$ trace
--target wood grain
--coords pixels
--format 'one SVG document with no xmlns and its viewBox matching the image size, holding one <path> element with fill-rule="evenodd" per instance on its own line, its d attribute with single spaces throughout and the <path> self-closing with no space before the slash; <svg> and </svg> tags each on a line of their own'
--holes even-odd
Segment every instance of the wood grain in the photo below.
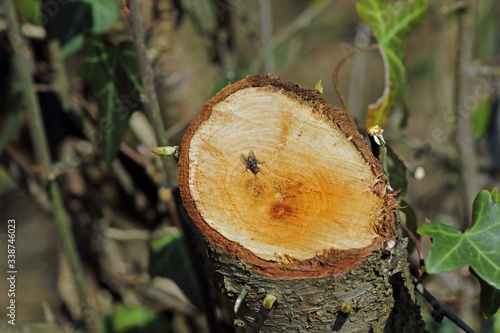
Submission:
<svg viewBox="0 0 500 333">
<path fill-rule="evenodd" d="M 302 89 L 275 78 L 259 75 L 226 88 L 204 106 L 201 116 L 189 128 L 181 146 L 180 170 L 181 188 L 191 216 L 213 242 L 232 253 L 249 254 L 248 260 L 256 259 L 284 264 L 290 264 L 343 251 L 364 255 L 375 246 L 392 237 L 391 226 L 395 203 L 393 197 L 386 192 L 386 177 L 369 151 L 359 133 L 343 117 L 343 112 L 330 106 L 317 91 Z M 254 175 L 242 161 L 241 155 L 248 156 L 253 150 L 260 170 Z"/>
</svg>

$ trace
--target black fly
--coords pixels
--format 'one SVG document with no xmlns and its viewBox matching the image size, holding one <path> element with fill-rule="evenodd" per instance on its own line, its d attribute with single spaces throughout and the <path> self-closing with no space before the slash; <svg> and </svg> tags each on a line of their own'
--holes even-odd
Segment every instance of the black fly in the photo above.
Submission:
<svg viewBox="0 0 500 333">
<path fill-rule="evenodd" d="M 261 162 L 256 159 L 255 153 L 253 150 L 249 150 L 249 155 L 245 157 L 245 155 L 241 154 L 240 159 L 242 162 L 246 167 L 246 168 L 243 172 L 243 173 L 249 170 L 254 174 L 255 178 L 257 178 L 257 173 L 261 173 L 264 175 L 260 170 L 258 166 L 258 164 L 262 164 L 266 162 Z"/>
</svg>

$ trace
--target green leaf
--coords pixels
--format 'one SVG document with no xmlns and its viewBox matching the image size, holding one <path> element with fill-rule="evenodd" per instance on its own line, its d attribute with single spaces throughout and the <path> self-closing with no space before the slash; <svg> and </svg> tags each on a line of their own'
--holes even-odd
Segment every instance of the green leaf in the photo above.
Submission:
<svg viewBox="0 0 500 333">
<path fill-rule="evenodd" d="M 482 311 L 485 318 L 489 318 L 497 313 L 500 306 L 500 290 L 494 288 L 485 282 L 481 279 L 479 279 L 481 287 L 480 300 L 480 306 Z"/>
<path fill-rule="evenodd" d="M 157 314 L 153 311 L 149 310 L 139 307 L 130 306 L 126 306 L 122 304 L 117 304 L 114 309 L 112 317 L 112 322 L 113 330 L 117 332 L 124 332 L 132 328 L 139 326 L 143 326 L 157 318 Z"/>
<path fill-rule="evenodd" d="M 138 91 L 142 93 L 142 83 L 135 45 L 133 41 L 122 41 L 118 46 L 119 51 L 119 55 L 118 59 L 120 63 L 121 67 L 124 71 L 127 77 L 131 82 L 134 88 Z"/>
<path fill-rule="evenodd" d="M 150 246 L 151 251 L 150 255 L 149 272 L 152 277 L 159 276 L 173 280 L 190 300 L 197 306 L 201 307 L 201 299 L 194 273 L 187 250 L 184 244 L 181 231 L 174 233 L 167 233 L 151 241 Z"/>
<path fill-rule="evenodd" d="M 100 33 L 104 32 L 110 28 L 118 19 L 118 8 L 115 1 L 109 0 L 83 0 L 90 4 L 92 8 L 92 15 L 93 23 L 91 28 L 92 32 L 96 33 Z"/>
<path fill-rule="evenodd" d="M 117 49 L 106 43 L 103 38 L 95 35 L 90 35 L 86 38 L 79 69 L 79 74 L 84 82 L 89 86 L 98 106 L 98 123 L 96 137 L 102 150 L 105 162 L 109 166 L 119 149 L 121 141 L 128 127 L 128 120 L 133 111 L 143 108 L 140 97 L 142 91 L 139 70 L 133 44 L 129 42 L 122 42 Z"/>
<path fill-rule="evenodd" d="M 40 22 L 41 12 L 40 0 L 15 0 L 14 4 L 17 10 L 19 17 L 31 23 L 36 24 Z"/>
<path fill-rule="evenodd" d="M 117 333 L 140 332 L 148 333 L 159 332 L 169 332 L 170 325 L 166 319 L 160 317 L 156 311 L 150 310 L 143 307 L 126 305 L 119 303 L 114 307 L 111 320 L 112 331 Z"/>
<path fill-rule="evenodd" d="M 406 86 L 406 71 L 403 62 L 404 41 L 406 37 L 412 33 L 424 15 L 428 7 L 428 2 L 425 0 L 397 0 L 393 1 L 381 0 L 359 0 L 356 4 L 357 11 L 361 21 L 371 30 L 377 39 L 384 64 L 385 72 L 385 88 L 383 94 L 376 103 L 370 105 L 368 111 L 366 119 L 366 128 L 376 125 L 383 127 L 386 123 L 396 100 L 401 100 L 403 104 L 406 108 L 406 98 L 405 94 Z"/>
<path fill-rule="evenodd" d="M 100 33 L 104 32 L 112 26 L 118 19 L 118 8 L 115 1 L 111 0 L 67 0 L 66 4 L 57 4 L 53 6 L 47 6 L 48 10 L 44 10 L 44 15 L 55 15 L 53 18 L 53 26 L 59 27 L 52 32 L 61 44 L 61 55 L 65 58 L 77 51 L 82 47 L 84 40 L 84 33 L 88 31 L 96 33 Z"/>
<path fill-rule="evenodd" d="M 500 289 L 500 206 L 498 202 L 498 190 L 494 189 L 491 194 L 487 191 L 481 191 L 477 196 L 473 205 L 472 224 L 464 233 L 454 228 L 438 223 L 427 223 L 419 227 L 418 233 L 432 237 L 434 241 L 426 261 L 426 268 L 429 273 L 440 273 L 455 270 L 467 265 L 471 266 L 481 278 L 496 289 Z"/>
<path fill-rule="evenodd" d="M 316 84 L 315 87 L 315 89 L 319 91 L 322 95 L 323 93 L 323 86 L 321 80 L 322 79 L 319 79 Z"/>
<path fill-rule="evenodd" d="M 495 187 L 492 191 L 491 193 L 493 202 L 496 204 L 500 204 L 500 191 Z"/>
<path fill-rule="evenodd" d="M 473 275 L 477 277 L 480 284 L 481 289 L 480 296 L 480 306 L 482 311 L 485 318 L 488 318 L 496 314 L 500 306 L 500 290 L 497 289 L 491 286 L 478 276 L 476 272 L 471 268 L 470 270 Z"/>
<path fill-rule="evenodd" d="M 473 134 L 476 139 L 482 137 L 487 131 L 490 120 L 491 108 L 491 104 L 490 97 L 480 99 L 476 107 L 472 110 L 471 119 L 472 130 Z"/>
<path fill-rule="evenodd" d="M 217 19 L 216 6 L 222 4 L 227 11 L 228 7 L 228 4 L 215 2 L 208 0 L 198 0 L 190 6 L 189 10 L 192 14 L 197 22 L 196 23 L 199 27 L 204 33 L 211 33 L 216 30 Z"/>
</svg>

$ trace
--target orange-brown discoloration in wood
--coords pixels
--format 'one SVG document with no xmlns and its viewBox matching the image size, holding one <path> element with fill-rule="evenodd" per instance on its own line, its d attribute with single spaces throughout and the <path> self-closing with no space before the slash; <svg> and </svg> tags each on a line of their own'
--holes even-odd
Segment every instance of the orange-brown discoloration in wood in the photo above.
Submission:
<svg viewBox="0 0 500 333">
<path fill-rule="evenodd" d="M 282 115 L 282 124 L 280 138 L 280 143 L 281 145 L 285 145 L 288 138 L 289 134 L 291 119 L 289 116 L 286 115 L 289 113 L 283 112 Z"/>
<path fill-rule="evenodd" d="M 253 264 L 253 270 L 268 275 L 293 277 L 316 276 L 342 272 L 357 265 L 373 251 L 378 251 L 385 240 L 393 238 L 394 212 L 397 204 L 392 195 L 386 193 L 386 177 L 367 148 L 360 134 L 342 116 L 343 112 L 330 106 L 320 94 L 268 76 L 254 76 L 227 87 L 203 106 L 202 113 L 187 130 L 181 146 L 179 173 L 181 193 L 186 209 L 193 220 L 210 241 L 229 253 Z M 254 150 L 261 169 L 257 178 L 249 172 L 242 174 L 241 154 L 247 154 L 250 149 Z M 275 103 L 284 103 L 281 107 L 273 108 Z"/>
<path fill-rule="evenodd" d="M 270 211 L 270 216 L 274 219 L 284 219 L 290 216 L 292 216 L 293 212 L 292 206 L 288 204 L 280 202 L 273 204 Z"/>
</svg>

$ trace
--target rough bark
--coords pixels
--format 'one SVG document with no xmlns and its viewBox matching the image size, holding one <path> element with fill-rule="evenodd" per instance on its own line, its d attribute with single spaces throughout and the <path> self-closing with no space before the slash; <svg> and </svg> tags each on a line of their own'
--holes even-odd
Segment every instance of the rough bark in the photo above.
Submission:
<svg viewBox="0 0 500 333">
<path fill-rule="evenodd" d="M 333 107 L 315 90 L 306 90 L 278 78 L 267 76 L 252 76 L 224 89 L 203 106 L 201 115 L 188 128 L 182 142 L 179 163 L 180 190 L 184 205 L 193 222 L 193 229 L 205 267 L 236 330 L 245 332 L 424 332 L 416 304 L 406 258 L 406 241 L 402 239 L 395 217 L 397 203 L 387 184 L 387 178 L 354 126 L 345 120 L 341 110 Z"/>
</svg>

